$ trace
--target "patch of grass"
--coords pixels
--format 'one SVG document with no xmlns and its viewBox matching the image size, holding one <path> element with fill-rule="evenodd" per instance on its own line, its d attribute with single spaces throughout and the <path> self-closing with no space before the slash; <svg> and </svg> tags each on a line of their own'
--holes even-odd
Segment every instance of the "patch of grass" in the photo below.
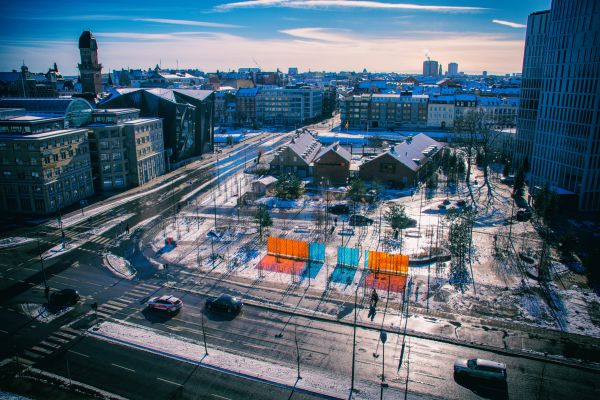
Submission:
<svg viewBox="0 0 600 400">
<path fill-rule="evenodd" d="M 600 326 L 600 303 L 595 301 L 592 302 L 588 304 L 588 311 L 590 318 L 592 322 L 595 326 Z"/>
</svg>

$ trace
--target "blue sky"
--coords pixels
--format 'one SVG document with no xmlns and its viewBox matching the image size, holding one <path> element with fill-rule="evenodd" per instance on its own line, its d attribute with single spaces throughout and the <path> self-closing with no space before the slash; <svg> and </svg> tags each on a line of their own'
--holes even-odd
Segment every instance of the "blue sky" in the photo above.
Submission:
<svg viewBox="0 0 600 400">
<path fill-rule="evenodd" d="M 459 62 L 459 69 L 471 73 L 478 73 L 485 69 L 495 73 L 517 72 L 521 70 L 526 19 L 529 13 L 549 8 L 550 0 L 236 0 L 229 1 L 189 0 L 132 2 L 125 0 L 105 0 L 94 2 L 64 0 L 46 1 L 33 0 L 25 2 L 5 2 L 0 19 L 0 70 L 6 71 L 19 68 L 24 59 L 31 71 L 44 71 L 55 61 L 64 74 L 75 74 L 78 57 L 77 40 L 82 30 L 91 29 L 98 39 L 100 59 L 105 70 L 132 67 L 147 68 L 159 63 L 164 67 L 197 68 L 207 71 L 234 69 L 259 65 L 266 70 L 296 66 L 303 70 L 361 70 L 418 73 L 427 54 L 446 65 L 450 61 Z"/>
</svg>

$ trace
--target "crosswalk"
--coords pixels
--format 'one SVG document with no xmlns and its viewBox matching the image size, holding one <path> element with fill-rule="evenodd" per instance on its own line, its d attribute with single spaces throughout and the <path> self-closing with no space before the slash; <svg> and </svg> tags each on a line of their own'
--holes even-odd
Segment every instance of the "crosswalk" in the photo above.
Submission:
<svg viewBox="0 0 600 400">
<path fill-rule="evenodd" d="M 80 330 L 71 327 L 77 320 L 61 327 L 42 341 L 22 351 L 17 360 L 20 363 L 29 366 L 33 365 L 73 342 L 77 338 L 85 335 L 86 329 Z M 162 286 L 146 283 L 140 283 L 116 299 L 112 299 L 104 303 L 99 305 L 96 312 L 98 317 L 104 319 L 111 318 L 116 314 L 130 307 L 137 307 L 144 301 L 162 288 Z M 82 318 L 86 317 L 86 313 Z"/>
</svg>

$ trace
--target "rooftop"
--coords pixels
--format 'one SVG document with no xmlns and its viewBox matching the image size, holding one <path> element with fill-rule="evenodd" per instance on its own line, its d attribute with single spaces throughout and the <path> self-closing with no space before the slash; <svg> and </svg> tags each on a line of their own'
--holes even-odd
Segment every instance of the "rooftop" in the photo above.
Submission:
<svg viewBox="0 0 600 400">
<path fill-rule="evenodd" d="M 33 140 L 39 140 L 46 139 L 59 136 L 72 134 L 82 132 L 86 132 L 85 128 L 80 128 L 76 129 L 65 129 L 33 134 L 0 134 L 0 141 L 11 141 L 18 140 L 16 141 L 24 140 L 22 141 Z"/>
</svg>

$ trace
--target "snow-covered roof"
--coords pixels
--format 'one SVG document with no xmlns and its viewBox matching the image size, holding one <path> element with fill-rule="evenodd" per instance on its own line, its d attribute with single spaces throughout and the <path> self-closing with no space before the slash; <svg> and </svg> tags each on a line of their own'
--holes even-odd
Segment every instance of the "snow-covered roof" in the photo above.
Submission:
<svg viewBox="0 0 600 400">
<path fill-rule="evenodd" d="M 309 133 L 304 132 L 299 135 L 295 137 L 285 146 L 302 158 L 305 162 L 309 163 L 313 161 L 321 147 L 321 144 Z"/>
<path fill-rule="evenodd" d="M 427 159 L 437 153 L 440 149 L 444 147 L 444 144 L 438 142 L 424 134 L 420 133 L 415 136 L 410 140 L 407 140 L 393 147 L 386 152 L 381 154 L 374 158 L 365 162 L 366 163 L 370 162 L 386 155 L 390 155 L 413 171 L 418 171 L 423 164 L 422 160 Z"/>
<path fill-rule="evenodd" d="M 330 151 L 334 152 L 349 162 L 351 161 L 352 157 L 350 153 L 344 148 L 340 145 L 339 141 L 336 142 L 326 147 L 321 148 L 321 149 L 315 158 L 315 162 L 318 162 L 320 158 Z"/>
</svg>

